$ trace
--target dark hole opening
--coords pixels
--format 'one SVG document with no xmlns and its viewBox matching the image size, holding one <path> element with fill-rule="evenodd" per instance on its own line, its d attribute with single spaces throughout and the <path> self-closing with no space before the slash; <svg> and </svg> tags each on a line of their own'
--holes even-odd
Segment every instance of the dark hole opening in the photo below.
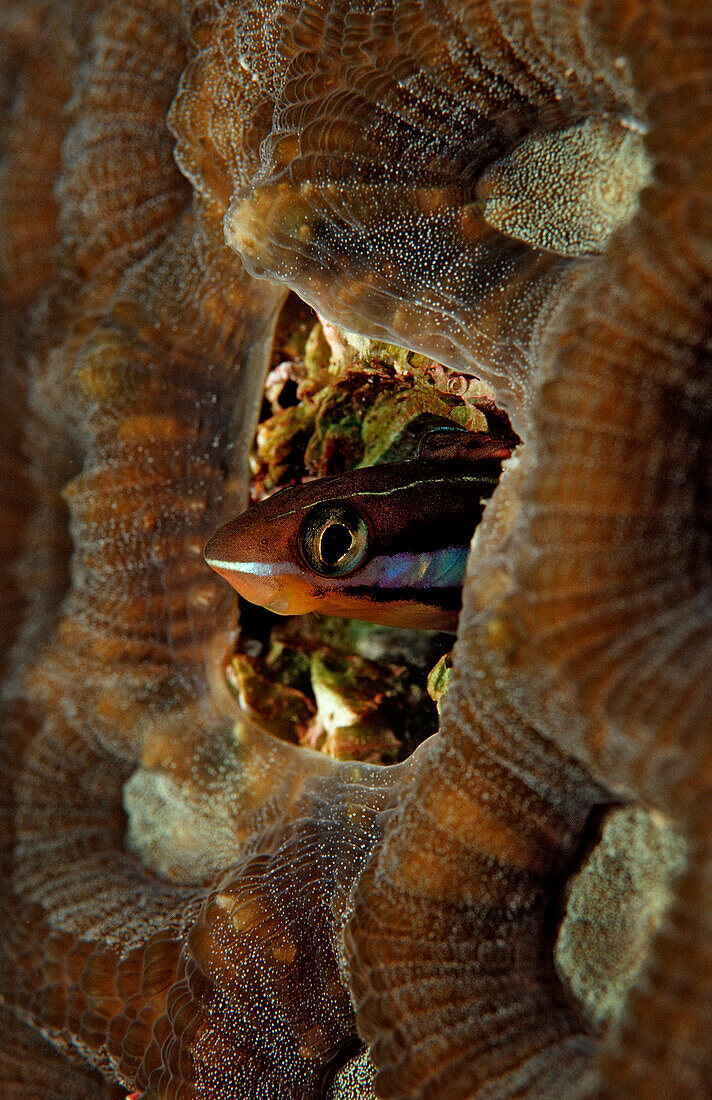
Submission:
<svg viewBox="0 0 712 1100">
<path fill-rule="evenodd" d="M 298 386 L 296 381 L 292 380 L 287 380 L 284 385 L 278 397 L 278 404 L 283 408 L 293 407 L 299 403 L 298 396 Z"/>
<path fill-rule="evenodd" d="M 352 543 L 352 535 L 348 528 L 340 523 L 333 523 L 326 528 L 321 537 L 320 544 L 320 551 L 324 563 L 329 566 L 335 566 L 350 548 Z"/>
<path fill-rule="evenodd" d="M 385 626 L 328 615 L 277 616 L 240 598 L 240 632 L 229 680 L 242 705 L 270 735 L 313 748 L 314 730 L 313 713 L 318 711 L 315 688 L 322 670 L 333 678 L 336 691 L 347 691 L 359 718 L 363 739 L 347 735 L 319 743 L 320 750 L 339 759 L 366 759 L 386 765 L 406 759 L 419 744 L 438 729 L 438 707 L 428 691 L 428 675 L 453 645 L 452 634 Z M 462 427 L 454 411 L 461 402 L 478 408 L 487 422 L 486 435 L 518 443 L 505 412 L 497 408 L 485 389 L 480 393 L 474 379 L 442 367 L 443 375 L 426 380 L 431 368 L 399 358 L 395 366 L 391 347 L 375 344 L 368 356 L 350 352 L 342 362 L 341 340 L 332 348 L 312 309 L 290 292 L 277 325 L 260 420 L 266 429 L 254 442 L 251 488 L 252 501 L 260 501 L 279 488 L 309 483 L 315 476 L 328 478 L 361 467 L 366 453 L 362 430 L 369 410 L 377 399 L 398 403 L 411 386 L 417 396 L 423 384 L 434 385 L 454 415 L 423 411 L 412 417 L 392 438 L 389 418 L 381 418 L 377 434 L 385 433 L 378 464 L 412 460 L 424 436 L 432 429 Z M 309 527 L 308 555 L 315 572 L 328 579 L 349 577 L 362 563 L 370 546 L 368 529 L 355 510 L 319 509 Z M 328 1080 L 360 1048 L 357 1039 L 328 1068 Z M 440 693 L 442 677 L 434 678 L 434 692 Z M 231 476 L 232 466 L 225 460 L 225 479 Z"/>
</svg>

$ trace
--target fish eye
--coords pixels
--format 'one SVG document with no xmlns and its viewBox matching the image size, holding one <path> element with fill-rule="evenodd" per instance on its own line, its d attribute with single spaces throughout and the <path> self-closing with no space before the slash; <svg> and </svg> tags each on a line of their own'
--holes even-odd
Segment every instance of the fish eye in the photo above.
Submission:
<svg viewBox="0 0 712 1100">
<path fill-rule="evenodd" d="M 367 525 L 359 510 L 349 503 L 342 501 L 335 501 L 313 507 L 304 521 L 300 534 L 300 549 L 305 562 L 312 571 L 327 577 L 342 577 L 354 572 L 365 560 L 369 543 L 369 534 Z"/>
</svg>

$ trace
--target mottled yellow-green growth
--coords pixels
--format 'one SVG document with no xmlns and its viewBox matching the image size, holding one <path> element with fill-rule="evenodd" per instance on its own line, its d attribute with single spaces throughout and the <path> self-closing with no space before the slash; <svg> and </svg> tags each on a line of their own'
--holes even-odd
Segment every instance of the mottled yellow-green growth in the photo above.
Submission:
<svg viewBox="0 0 712 1100">
<path fill-rule="evenodd" d="M 427 690 L 430 697 L 436 704 L 439 710 L 442 699 L 449 687 L 452 675 L 451 654 L 449 653 L 443 655 L 433 668 L 428 676 L 427 683 Z"/>
<path fill-rule="evenodd" d="M 673 881 L 685 868 L 686 847 L 680 835 L 658 815 L 652 815 L 641 808 L 629 806 L 610 811 L 604 824 L 600 842 L 570 882 L 564 918 L 556 945 L 555 959 L 560 973 L 576 997 L 597 1024 L 615 1021 L 621 1014 L 628 993 L 639 980 L 650 954 L 650 946 L 671 901 Z"/>
<path fill-rule="evenodd" d="M 279 487 L 300 482 L 306 477 L 330 475 L 392 459 L 394 449 L 402 445 L 414 451 L 419 434 L 413 422 L 422 423 L 421 435 L 427 420 L 452 422 L 472 432 L 488 430 L 487 418 L 481 406 L 492 407 L 492 390 L 476 379 L 459 375 L 423 356 L 398 347 L 346 332 L 326 322 L 316 323 L 303 346 L 302 356 L 280 362 L 269 374 L 264 392 L 273 414 L 260 424 L 252 460 L 252 497 L 257 501 Z M 287 343 L 294 344 L 287 333 Z"/>
<path fill-rule="evenodd" d="M 279 739 L 299 743 L 333 757 L 387 763 L 404 758 L 437 728 L 437 714 L 427 697 L 425 675 L 448 641 L 445 637 L 320 616 L 305 616 L 278 621 L 273 627 L 266 652 L 255 653 L 254 642 L 238 648 L 227 669 L 227 680 L 250 721 Z"/>
<path fill-rule="evenodd" d="M 306 735 L 315 714 L 315 705 L 305 694 L 293 686 L 283 683 L 260 668 L 260 662 L 241 654 L 235 654 L 227 670 L 227 680 L 239 699 L 241 708 L 246 715 L 263 729 L 282 740 L 296 743 Z"/>
<path fill-rule="evenodd" d="M 317 709 L 317 719 L 313 726 L 312 737 L 303 743 L 335 758 L 387 762 L 397 759 L 400 743 L 397 732 L 401 724 L 399 718 L 407 701 L 408 681 L 407 669 L 390 668 L 386 677 L 383 667 L 358 657 L 331 654 L 321 651 L 312 655 L 311 678 Z"/>
<path fill-rule="evenodd" d="M 485 220 L 496 229 L 536 247 L 571 256 L 601 252 L 614 232 L 633 217 L 637 209 L 641 190 L 651 180 L 651 165 L 640 130 L 604 117 L 588 119 L 563 130 L 531 135 L 505 157 L 492 164 L 480 178 L 477 194 Z"/>
</svg>

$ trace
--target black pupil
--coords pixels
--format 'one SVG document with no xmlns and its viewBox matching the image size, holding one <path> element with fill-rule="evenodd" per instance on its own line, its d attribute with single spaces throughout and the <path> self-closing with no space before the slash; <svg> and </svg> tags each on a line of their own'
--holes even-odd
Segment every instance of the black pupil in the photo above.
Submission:
<svg viewBox="0 0 712 1100">
<path fill-rule="evenodd" d="M 328 566 L 335 566 L 350 549 L 352 542 L 352 536 L 350 530 L 343 523 L 332 523 L 323 531 L 320 542 L 320 552 L 323 562 Z"/>
</svg>

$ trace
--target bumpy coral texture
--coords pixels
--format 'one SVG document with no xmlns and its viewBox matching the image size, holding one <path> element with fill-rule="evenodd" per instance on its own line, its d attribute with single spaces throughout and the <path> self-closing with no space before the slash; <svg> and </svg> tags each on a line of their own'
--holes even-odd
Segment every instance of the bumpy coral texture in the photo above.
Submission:
<svg viewBox="0 0 712 1100">
<path fill-rule="evenodd" d="M 9 0 L 0 11 L 0 271 L 3 297 L 0 486 L 3 669 L 0 1085 L 4 1096 L 189 1098 L 438 1097 L 708 1096 L 712 1091 L 711 581 L 712 13 L 706 0 L 90 0 Z M 397 767 L 336 763 L 270 738 L 239 718 L 221 675 L 236 623 L 233 598 L 201 560 L 205 537 L 245 503 L 245 466 L 276 318 L 289 286 L 339 325 L 412 348 L 490 381 L 524 443 L 507 467 L 473 543 L 452 677 L 438 734 Z M 586 842 L 593 808 L 626 798 L 667 817 L 687 842 L 688 859 L 647 964 L 615 1023 L 599 1033 L 557 975 L 552 959 L 558 903 Z"/>
</svg>

